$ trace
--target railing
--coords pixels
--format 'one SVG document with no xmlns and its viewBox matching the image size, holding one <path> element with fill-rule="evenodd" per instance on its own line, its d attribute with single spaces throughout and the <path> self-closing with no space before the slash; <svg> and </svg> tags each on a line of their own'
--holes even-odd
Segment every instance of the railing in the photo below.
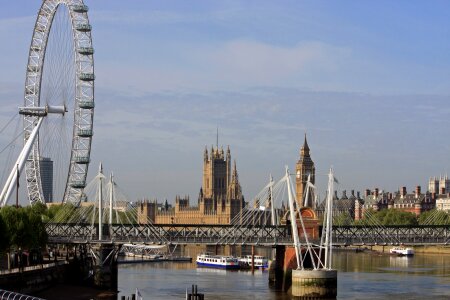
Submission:
<svg viewBox="0 0 450 300">
<path fill-rule="evenodd" d="M 103 239 L 118 243 L 140 243 L 167 244 L 197 244 L 262 245 L 266 246 L 283 245 L 292 245 L 293 241 L 289 226 L 241 226 L 237 227 L 230 225 L 179 225 L 175 224 L 157 225 L 111 225 L 105 224 L 103 231 Z M 450 226 L 429 226 L 333 226 L 333 245 L 351 245 L 400 244 L 445 244 L 450 243 Z M 79 242 L 98 241 L 98 228 L 89 224 L 66 224 L 50 223 L 46 227 L 50 242 Z M 315 244 L 320 241 L 311 241 Z"/>
<path fill-rule="evenodd" d="M 370 244 L 374 245 L 379 244 L 414 244 L 418 245 L 423 244 L 448 244 L 450 241 L 450 226 L 446 225 L 433 225 L 411 226 L 403 226 L 333 226 L 333 243 L 347 245 Z"/>
<path fill-rule="evenodd" d="M 0 289 L 0 300 L 44 300 L 44 299 L 26 295 Z"/>
<path fill-rule="evenodd" d="M 248 226 L 235 227 L 231 225 L 156 225 L 149 226 L 128 224 L 130 225 L 105 225 L 103 232 L 104 239 L 119 243 L 127 243 L 136 242 L 160 244 L 244 244 L 265 245 L 292 244 L 292 238 L 289 232 L 289 228 L 285 226 L 262 226 L 260 227 Z M 55 224 L 49 223 L 46 226 L 50 242 L 80 242 L 98 240 L 98 228 L 89 224 Z"/>
<path fill-rule="evenodd" d="M 57 266 L 66 264 L 68 262 L 64 261 L 60 261 L 56 262 L 44 264 L 41 264 L 33 266 L 31 266 L 20 268 L 13 268 L 9 270 L 0 270 L 0 275 L 5 275 L 19 273 L 28 271 L 39 270 L 50 268 Z"/>
</svg>

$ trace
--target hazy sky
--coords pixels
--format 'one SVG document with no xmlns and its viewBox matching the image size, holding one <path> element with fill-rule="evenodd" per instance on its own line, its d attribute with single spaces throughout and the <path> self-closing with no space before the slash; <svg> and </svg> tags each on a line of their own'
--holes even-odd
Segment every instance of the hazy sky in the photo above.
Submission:
<svg viewBox="0 0 450 300">
<path fill-rule="evenodd" d="M 428 177 L 449 172 L 450 162 L 450 2 L 443 1 L 143 1 L 87 0 L 95 50 L 96 102 L 91 172 L 92 178 L 100 160 L 104 163 L 106 172 L 114 171 L 118 184 L 131 200 L 142 197 L 174 200 L 176 194 L 188 194 L 196 200 L 201 183 L 204 146 L 216 144 L 216 127 L 219 126 L 219 144 L 231 148 L 232 158 L 236 160 L 244 195 L 248 201 L 265 185 L 271 172 L 276 179 L 282 176 L 286 164 L 294 169 L 306 131 L 312 157 L 316 164 L 318 188 L 325 191 L 327 169 L 332 165 L 341 183 L 339 190 L 378 188 L 393 191 L 404 185 L 411 191 L 418 184 L 425 190 Z M 0 128 L 4 125 L 23 100 L 23 86 L 29 44 L 40 1 L 17 0 L 4 2 L 0 11 L 0 102 Z M 11 138 L 2 134 L 0 144 L 2 149 Z"/>
</svg>

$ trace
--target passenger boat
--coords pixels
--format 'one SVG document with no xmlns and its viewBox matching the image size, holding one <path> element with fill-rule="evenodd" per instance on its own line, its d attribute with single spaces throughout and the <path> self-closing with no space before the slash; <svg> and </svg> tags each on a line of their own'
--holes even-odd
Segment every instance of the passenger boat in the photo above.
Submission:
<svg viewBox="0 0 450 300">
<path fill-rule="evenodd" d="M 268 260 L 266 257 L 258 255 L 254 255 L 254 268 L 260 268 L 267 269 L 268 267 Z M 241 266 L 241 267 L 246 268 L 251 268 L 252 264 L 252 256 L 250 255 L 248 255 L 238 259 Z"/>
<path fill-rule="evenodd" d="M 394 254 L 402 256 L 413 256 L 414 254 L 414 250 L 411 248 L 399 247 L 395 247 L 390 249 L 390 254 Z"/>
<path fill-rule="evenodd" d="M 197 266 L 206 267 L 218 268 L 223 269 L 239 269 L 239 263 L 238 259 L 233 257 L 227 256 L 220 256 L 205 254 L 202 254 L 198 255 L 196 260 Z"/>
</svg>

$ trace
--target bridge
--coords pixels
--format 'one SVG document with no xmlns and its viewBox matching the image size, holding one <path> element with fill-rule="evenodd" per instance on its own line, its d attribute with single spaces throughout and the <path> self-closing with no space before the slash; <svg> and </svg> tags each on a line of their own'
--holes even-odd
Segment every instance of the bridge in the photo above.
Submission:
<svg viewBox="0 0 450 300">
<path fill-rule="evenodd" d="M 71 206 L 61 212 L 46 224 L 46 228 L 50 243 L 72 244 L 89 243 L 140 244 L 186 244 L 245 245 L 271 247 L 279 245 L 305 247 L 311 245 L 318 247 L 325 244 L 331 246 L 392 245 L 402 245 L 446 244 L 450 242 L 450 226 L 440 225 L 404 226 L 385 226 L 374 220 L 373 225 L 345 226 L 332 225 L 333 208 L 332 199 L 328 199 L 326 210 L 332 212 L 324 217 L 323 228 L 316 219 L 310 222 L 302 217 L 296 206 L 295 194 L 292 190 L 289 173 L 286 168 L 286 175 L 276 183 L 272 181 L 255 197 L 259 199 L 269 198 L 271 206 L 269 210 L 244 208 L 228 225 L 182 224 L 153 224 L 151 220 L 139 217 L 136 207 L 128 210 L 124 217 L 120 217 L 114 202 L 118 201 L 120 192 L 111 175 L 109 183 L 105 187 L 103 181 L 105 177 L 100 166 L 99 173 L 93 181 L 86 187 L 85 191 L 92 190 L 96 192 L 92 198 L 97 199 L 87 205 Z M 283 201 L 276 195 L 287 195 L 289 206 L 288 214 L 280 216 L 274 205 Z M 327 195 L 333 195 L 334 176 L 330 173 Z M 306 193 L 315 186 L 309 184 Z M 99 200 L 102 198 L 110 199 L 109 201 Z M 330 229 L 327 238 L 327 227 Z"/>
<path fill-rule="evenodd" d="M 266 247 L 273 247 L 279 245 L 291 246 L 293 238 L 290 225 L 265 226 L 255 225 L 236 226 L 232 225 L 206 225 L 178 224 L 140 225 L 124 224 L 108 226 L 104 224 L 103 237 L 100 241 L 98 234 L 98 229 L 90 224 L 74 224 L 50 223 L 46 226 L 50 243 L 70 244 L 75 243 L 103 242 L 119 244 L 133 243 L 138 244 L 171 244 L 175 245 L 188 244 L 205 244 L 212 245 L 216 244 L 229 245 L 248 245 Z M 450 243 L 450 226 L 442 225 L 425 225 L 417 226 L 332 226 L 332 240 L 334 246 L 391 245 L 403 244 L 408 245 L 415 245 L 446 244 Z M 318 246 L 320 239 L 312 239 L 308 241 Z M 306 244 L 306 239 L 300 234 L 300 242 Z"/>
</svg>

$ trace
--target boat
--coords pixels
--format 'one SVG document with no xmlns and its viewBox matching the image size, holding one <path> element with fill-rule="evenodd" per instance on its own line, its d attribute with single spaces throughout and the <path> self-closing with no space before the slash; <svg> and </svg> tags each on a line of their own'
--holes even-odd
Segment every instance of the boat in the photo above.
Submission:
<svg viewBox="0 0 450 300">
<path fill-rule="evenodd" d="M 263 256 L 258 255 L 254 255 L 254 268 L 258 268 L 267 269 L 268 267 L 269 262 L 267 258 Z M 245 256 L 238 259 L 238 260 L 242 268 L 251 268 L 252 266 L 252 257 L 251 255 L 247 255 Z"/>
<path fill-rule="evenodd" d="M 224 269 L 239 269 L 239 263 L 238 259 L 230 256 L 208 255 L 210 254 L 201 254 L 199 255 L 198 255 L 196 260 L 197 266 L 202 267 L 208 267 Z"/>
<path fill-rule="evenodd" d="M 126 255 L 121 257 L 118 261 L 119 264 L 145 263 L 158 262 L 192 262 L 192 258 L 188 256 L 174 256 L 170 255 L 158 256 L 145 256 L 137 255 L 133 256 L 129 255 Z"/>
<path fill-rule="evenodd" d="M 414 250 L 411 248 L 406 248 L 401 246 L 399 247 L 395 247 L 390 249 L 390 254 L 395 254 L 401 256 L 413 256 L 414 254 Z"/>
</svg>

